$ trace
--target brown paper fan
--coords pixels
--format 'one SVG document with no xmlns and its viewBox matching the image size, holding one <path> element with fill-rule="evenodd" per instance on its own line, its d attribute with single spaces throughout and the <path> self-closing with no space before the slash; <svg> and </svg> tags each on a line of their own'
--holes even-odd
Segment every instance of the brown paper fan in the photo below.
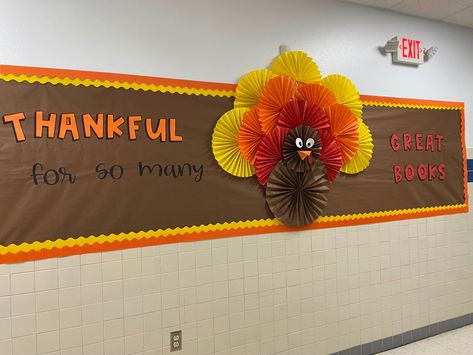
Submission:
<svg viewBox="0 0 473 355">
<path fill-rule="evenodd" d="M 337 102 L 334 94 L 330 90 L 319 84 L 307 84 L 299 88 L 298 92 L 301 97 L 306 100 L 322 108 L 325 108 Z"/>
<path fill-rule="evenodd" d="M 327 174 L 327 177 L 330 183 L 333 182 L 338 175 L 341 169 L 342 163 L 342 156 L 340 147 L 333 136 L 328 129 L 319 131 L 319 133 L 321 140 L 322 149 L 320 153 L 320 160 L 325 166 Z"/>
<path fill-rule="evenodd" d="M 279 162 L 274 169 L 268 179 L 266 193 L 266 200 L 269 207 L 275 217 L 285 224 L 291 226 L 304 226 L 312 223 L 320 216 L 328 201 L 329 184 L 326 175 L 325 169 L 321 163 L 313 164 L 311 169 L 303 173 L 298 173 L 293 170 L 288 168 L 283 162 Z"/>
<path fill-rule="evenodd" d="M 331 132 L 340 147 L 342 155 L 343 164 L 348 163 L 355 154 L 359 146 L 358 137 L 358 122 L 356 117 L 344 106 L 340 104 L 334 104 L 327 109 L 326 112 L 329 118 Z"/>
<path fill-rule="evenodd" d="M 238 141 L 241 153 L 247 161 L 254 165 L 256 156 L 256 152 L 259 145 L 261 141 L 265 135 L 261 128 L 261 125 L 258 116 L 256 108 L 253 108 L 249 111 L 245 113 L 244 118 L 240 127 Z"/>
<path fill-rule="evenodd" d="M 300 125 L 304 125 L 309 126 L 317 130 L 321 129 L 325 129 L 329 127 L 328 117 L 323 110 L 314 104 L 304 100 L 290 100 L 284 107 L 279 116 L 277 125 L 281 127 L 289 128 L 291 129 Z"/>
<path fill-rule="evenodd" d="M 262 125 L 262 129 L 265 134 L 270 133 L 277 123 L 280 112 L 287 103 L 292 99 L 293 99 L 297 91 L 297 83 L 293 78 L 282 76 L 278 76 L 269 80 L 262 93 L 257 106 L 259 118 Z"/>
<path fill-rule="evenodd" d="M 256 175 L 261 185 L 265 186 L 268 178 L 273 169 L 280 160 L 282 160 L 282 147 L 289 129 L 277 127 L 270 133 L 263 138 L 257 149 L 255 163 Z"/>
<path fill-rule="evenodd" d="M 288 168 L 297 172 L 303 172 L 309 170 L 318 157 L 321 150 L 321 140 L 314 128 L 307 126 L 299 126 L 289 131 L 284 142 L 282 150 L 283 154 L 283 160 Z"/>
</svg>

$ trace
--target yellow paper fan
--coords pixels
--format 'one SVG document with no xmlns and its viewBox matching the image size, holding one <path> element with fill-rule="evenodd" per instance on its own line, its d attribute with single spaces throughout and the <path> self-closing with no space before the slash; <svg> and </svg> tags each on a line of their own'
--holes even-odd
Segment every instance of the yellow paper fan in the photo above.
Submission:
<svg viewBox="0 0 473 355">
<path fill-rule="evenodd" d="M 307 54 L 301 51 L 288 51 L 278 56 L 272 63 L 271 70 L 276 74 L 286 76 L 290 76 L 298 82 L 304 84 L 317 82 L 321 79 L 321 75 L 317 65 Z"/>
<path fill-rule="evenodd" d="M 276 75 L 269 70 L 265 69 L 251 71 L 244 75 L 240 80 L 237 86 L 236 91 L 236 97 L 234 103 L 234 108 L 243 107 L 251 107 L 256 105 L 265 86 L 269 80 Z"/>
<path fill-rule="evenodd" d="M 220 166 L 227 172 L 238 177 L 249 177 L 255 174 L 255 169 L 243 156 L 240 150 L 238 142 L 239 130 L 245 114 L 248 110 L 247 108 L 237 108 L 226 112 L 225 114 L 220 117 L 215 126 L 212 138 L 212 150 L 215 158 Z"/>
<path fill-rule="evenodd" d="M 331 74 L 321 80 L 320 83 L 331 91 L 335 95 L 337 102 L 345 106 L 357 117 L 360 122 L 362 113 L 362 104 L 359 93 L 356 87 L 351 80 L 341 75 L 337 74 Z"/>
<path fill-rule="evenodd" d="M 349 162 L 345 164 L 341 167 L 341 171 L 348 174 L 355 174 L 361 172 L 369 166 L 372 156 L 374 147 L 373 142 L 372 136 L 368 127 L 365 123 L 361 122 L 359 126 L 359 147 L 353 158 Z"/>
</svg>

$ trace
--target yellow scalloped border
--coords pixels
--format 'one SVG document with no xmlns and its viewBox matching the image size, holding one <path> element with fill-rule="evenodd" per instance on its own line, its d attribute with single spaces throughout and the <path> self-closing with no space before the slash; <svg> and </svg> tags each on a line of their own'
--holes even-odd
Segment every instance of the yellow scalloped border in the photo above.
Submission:
<svg viewBox="0 0 473 355">
<path fill-rule="evenodd" d="M 47 84 L 47 83 L 55 85 L 60 84 L 66 86 L 70 85 L 74 86 L 97 87 L 103 87 L 108 88 L 112 87 L 118 89 L 127 89 L 149 91 L 155 92 L 184 94 L 193 95 L 197 95 L 227 97 L 235 97 L 235 91 L 200 89 L 185 87 L 179 87 L 160 85 L 137 83 L 133 82 L 133 83 L 126 82 L 93 80 L 87 79 L 83 80 L 77 78 L 73 79 L 66 77 L 62 78 L 56 77 L 51 78 L 46 76 L 32 76 L 8 74 L 0 74 L 0 79 L 8 82 L 10 81 Z"/>
<path fill-rule="evenodd" d="M 11 244 L 7 246 L 0 246 L 0 256 L 5 255 L 10 253 L 15 254 L 21 252 L 25 253 L 44 250 L 50 250 L 53 248 L 59 248 L 109 243 L 124 241 L 137 240 L 155 238 L 164 238 L 172 236 L 198 233 L 205 232 L 213 232 L 225 230 L 231 230 L 278 226 L 282 226 L 282 223 L 276 219 L 262 219 L 225 223 L 221 223 L 187 227 L 183 227 L 134 232 L 84 237 L 82 236 L 76 238 L 58 239 L 54 241 L 48 240 L 43 242 L 23 243 L 19 245 Z M 443 211 L 461 208 L 467 208 L 466 204 L 451 205 L 399 210 L 332 216 L 320 216 L 312 226 L 325 223 L 368 219 L 401 215 L 409 215 L 427 212 L 438 211 Z"/>
<path fill-rule="evenodd" d="M 64 77 L 63 78 L 57 77 L 40 76 L 32 75 L 0 74 L 0 80 L 10 81 L 47 84 L 47 83 L 55 85 L 60 84 L 66 86 L 70 85 L 75 86 L 115 88 L 149 91 L 155 92 L 172 93 L 194 95 L 198 95 L 226 97 L 235 97 L 237 91 L 233 90 L 197 89 L 197 88 L 149 84 L 123 81 L 95 80 Z M 366 100 L 361 99 L 363 106 L 392 107 L 443 110 L 462 110 L 463 106 L 453 106 L 433 105 L 417 104 L 397 103 Z"/>
<path fill-rule="evenodd" d="M 435 105 L 413 104 L 403 103 L 383 102 L 366 100 L 368 101 L 362 101 L 363 106 L 387 107 L 407 108 L 420 109 L 445 110 L 463 110 L 463 106 L 453 106 Z"/>
</svg>

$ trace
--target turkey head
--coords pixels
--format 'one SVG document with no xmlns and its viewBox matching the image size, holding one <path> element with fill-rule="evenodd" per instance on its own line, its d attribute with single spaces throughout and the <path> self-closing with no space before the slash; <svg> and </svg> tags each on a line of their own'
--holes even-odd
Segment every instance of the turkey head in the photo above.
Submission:
<svg viewBox="0 0 473 355">
<path fill-rule="evenodd" d="M 321 145 L 321 140 L 315 129 L 309 126 L 301 125 L 290 130 L 285 138 L 282 149 L 283 160 L 288 168 L 296 172 L 305 172 L 310 170 L 312 164 L 314 164 L 320 153 L 322 148 Z"/>
</svg>

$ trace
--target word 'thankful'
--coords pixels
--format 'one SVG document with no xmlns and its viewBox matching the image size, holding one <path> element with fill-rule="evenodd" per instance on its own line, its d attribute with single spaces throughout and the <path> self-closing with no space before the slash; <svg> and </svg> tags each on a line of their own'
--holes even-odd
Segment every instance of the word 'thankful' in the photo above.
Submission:
<svg viewBox="0 0 473 355">
<path fill-rule="evenodd" d="M 108 114 L 98 113 L 95 119 L 90 113 L 85 113 L 79 116 L 73 113 L 61 113 L 63 114 L 50 113 L 47 119 L 42 111 L 36 111 L 34 115 L 34 138 L 41 138 L 45 137 L 50 139 L 55 138 L 63 140 L 69 137 L 74 141 L 84 138 L 90 138 L 94 135 L 97 139 L 113 139 L 127 133 L 129 140 L 136 140 L 138 131 L 142 130 L 150 140 L 158 140 L 162 142 L 182 142 L 184 138 L 176 133 L 176 118 L 161 118 L 154 120 L 149 117 L 144 118 L 139 115 L 132 115 L 125 117 Z M 20 142 L 27 140 L 23 126 L 24 122 L 27 118 L 23 111 L 18 113 L 3 115 L 3 120 L 4 124 L 11 124 L 17 141 Z"/>
</svg>

